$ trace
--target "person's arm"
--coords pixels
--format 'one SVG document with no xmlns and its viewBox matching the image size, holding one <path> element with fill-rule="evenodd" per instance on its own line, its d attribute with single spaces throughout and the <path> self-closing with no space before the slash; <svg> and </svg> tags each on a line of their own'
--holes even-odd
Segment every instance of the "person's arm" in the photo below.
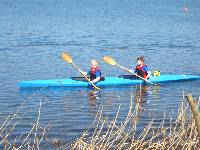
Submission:
<svg viewBox="0 0 200 150">
<path fill-rule="evenodd" d="M 98 71 L 96 73 L 96 79 L 95 79 L 90 82 L 95 83 L 99 81 L 100 81 L 101 73 L 102 72 Z"/>
<path fill-rule="evenodd" d="M 146 79 L 150 78 L 151 76 L 151 72 L 147 66 L 146 66 L 143 68 L 146 73 L 147 71 L 147 75 Z"/>
<path fill-rule="evenodd" d="M 151 71 L 146 72 L 148 73 L 147 78 L 147 79 L 151 77 Z"/>
<path fill-rule="evenodd" d="M 129 69 L 129 70 L 130 73 L 134 73 L 136 71 L 132 69 Z"/>
<path fill-rule="evenodd" d="M 136 69 L 131 68 L 130 70 L 129 68 L 129 72 L 132 73 L 136 73 Z"/>
<path fill-rule="evenodd" d="M 100 81 L 100 77 L 98 77 L 90 82 L 95 83 L 99 81 Z"/>
</svg>

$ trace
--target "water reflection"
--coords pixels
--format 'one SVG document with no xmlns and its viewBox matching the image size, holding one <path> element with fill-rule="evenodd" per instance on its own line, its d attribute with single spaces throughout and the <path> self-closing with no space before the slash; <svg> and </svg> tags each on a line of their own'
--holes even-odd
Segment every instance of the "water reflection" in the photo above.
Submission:
<svg viewBox="0 0 200 150">
<path fill-rule="evenodd" d="M 143 85 L 136 85 L 135 95 L 134 99 L 136 103 L 140 103 L 141 109 L 143 109 L 145 103 L 148 103 L 153 96 L 154 99 L 159 98 L 160 89 L 160 85 L 151 86 Z"/>
<path fill-rule="evenodd" d="M 138 109 L 141 111 L 145 110 L 144 109 L 145 102 L 146 104 L 148 100 L 149 95 L 150 97 L 151 87 L 149 86 L 143 85 L 139 85 L 137 86 L 136 87 L 135 94 L 134 98 L 135 104 L 136 107 L 138 104 Z"/>
<path fill-rule="evenodd" d="M 100 104 L 101 99 L 101 95 L 100 91 L 94 90 L 90 90 L 90 92 L 89 90 L 87 94 L 89 106 L 89 111 L 95 116 L 98 110 L 98 108 L 97 108 Z"/>
<path fill-rule="evenodd" d="M 88 92 L 88 98 L 90 106 L 96 106 L 97 104 L 97 100 L 101 100 L 99 99 L 101 98 L 100 91 L 94 90 L 92 90 Z"/>
<path fill-rule="evenodd" d="M 19 96 L 23 99 L 27 97 L 31 96 L 31 100 L 27 104 L 27 109 L 25 109 L 24 112 L 28 109 L 32 109 L 34 113 L 38 111 L 38 106 L 39 100 L 43 99 L 42 102 L 42 113 L 40 121 L 40 124 L 44 126 L 51 122 L 56 122 L 56 123 L 57 127 L 50 131 L 49 134 L 64 133 L 60 130 L 64 126 L 66 131 L 65 134 L 67 134 L 70 140 L 71 140 L 78 136 L 82 131 L 84 129 L 88 128 L 88 125 L 92 123 L 96 116 L 99 110 L 103 110 L 101 115 L 104 117 L 114 118 L 120 105 L 120 112 L 118 116 L 118 121 L 123 122 L 128 110 L 130 106 L 130 94 L 132 94 L 132 98 L 133 106 L 136 112 L 135 117 L 131 119 L 131 124 L 136 125 L 139 131 L 144 127 L 144 124 L 148 115 L 148 108 L 152 108 L 154 97 L 159 97 L 160 87 L 156 86 L 136 85 L 138 86 L 126 86 L 104 88 L 100 92 L 93 89 L 85 88 L 56 88 L 49 88 L 41 90 L 33 89 L 20 90 Z M 28 115 L 32 116 L 33 112 L 29 112 Z M 62 120 L 62 123 L 57 123 L 57 122 Z M 30 120 L 34 120 L 33 116 Z"/>
<path fill-rule="evenodd" d="M 160 86 L 160 85 L 153 86 L 143 85 L 136 85 L 135 92 L 132 94 L 134 94 L 135 110 L 135 116 L 132 121 L 133 122 L 135 123 L 133 124 L 137 124 L 139 120 L 139 119 L 142 115 L 142 113 L 146 113 L 146 112 L 148 108 L 147 103 L 150 103 L 151 100 L 157 98 L 159 98 Z"/>
<path fill-rule="evenodd" d="M 161 85 L 158 84 L 158 85 L 153 86 L 151 92 L 152 90 L 152 95 L 154 99 L 160 99 L 160 91 Z"/>
</svg>

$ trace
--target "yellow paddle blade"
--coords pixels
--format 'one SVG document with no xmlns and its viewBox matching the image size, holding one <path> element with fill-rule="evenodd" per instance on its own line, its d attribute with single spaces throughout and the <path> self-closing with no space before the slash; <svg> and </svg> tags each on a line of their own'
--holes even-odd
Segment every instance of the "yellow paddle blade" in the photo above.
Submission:
<svg viewBox="0 0 200 150">
<path fill-rule="evenodd" d="M 66 53 L 62 53 L 62 54 L 63 61 L 64 59 L 67 63 L 71 64 L 73 62 L 71 56 L 70 55 Z"/>
<path fill-rule="evenodd" d="M 116 61 L 112 58 L 108 56 L 104 56 L 103 59 L 105 62 L 111 65 L 117 65 Z"/>
</svg>

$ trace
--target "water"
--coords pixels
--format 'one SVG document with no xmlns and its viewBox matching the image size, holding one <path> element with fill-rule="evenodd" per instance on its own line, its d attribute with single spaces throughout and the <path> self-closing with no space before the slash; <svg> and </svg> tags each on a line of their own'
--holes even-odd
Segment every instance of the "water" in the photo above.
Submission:
<svg viewBox="0 0 200 150">
<path fill-rule="evenodd" d="M 70 142 L 79 137 L 82 132 L 90 126 L 99 108 L 103 105 L 105 115 L 112 118 L 116 113 L 119 106 L 121 104 L 120 116 L 119 121 L 123 121 L 124 117 L 128 111 L 131 93 L 135 93 L 138 88 L 134 86 L 105 88 L 98 94 L 98 98 L 90 95 L 90 89 L 68 89 L 64 88 L 54 89 L 47 89 L 37 92 L 36 89 L 24 90 L 19 90 L 17 83 L 22 80 L 64 78 L 72 76 L 77 76 L 80 74 L 70 65 L 65 63 L 60 56 L 62 52 L 69 52 L 73 58 L 74 63 L 83 70 L 87 70 L 90 67 L 89 60 L 93 58 L 99 59 L 102 70 L 104 76 L 113 76 L 125 73 L 121 69 L 113 67 L 104 63 L 101 59 L 102 56 L 109 55 L 115 58 L 120 64 L 131 68 L 136 65 L 136 57 L 144 55 L 147 63 L 151 70 L 160 70 L 162 74 L 185 74 L 200 75 L 200 63 L 199 59 L 200 53 L 200 3 L 198 0 L 186 1 L 172 0 L 166 1 L 146 0 L 136 1 L 104 0 L 98 1 L 86 0 L 80 1 L 66 0 L 55 1 L 57 0 L 44 1 L 36 0 L 32 1 L 18 0 L 13 1 L 9 0 L 0 0 L 0 60 L 1 64 L 0 71 L 0 104 L 1 122 L 5 121 L 5 117 L 16 110 L 28 97 L 36 93 L 24 106 L 20 111 L 19 114 L 23 119 L 12 133 L 13 137 L 27 133 L 31 128 L 30 122 L 35 123 L 39 107 L 39 102 L 42 101 L 40 124 L 41 127 L 46 127 L 51 121 L 53 125 L 48 134 L 50 139 L 58 138 L 65 143 Z M 182 82 L 162 85 L 158 87 L 143 87 L 143 102 L 140 103 L 141 110 L 139 126 L 143 127 L 148 118 L 149 111 L 157 112 L 162 118 L 163 108 L 166 112 L 175 116 L 182 97 L 182 91 L 192 92 L 196 98 L 200 95 L 200 81 L 193 82 Z M 184 6 L 189 8 L 188 12 L 183 11 Z"/>
</svg>

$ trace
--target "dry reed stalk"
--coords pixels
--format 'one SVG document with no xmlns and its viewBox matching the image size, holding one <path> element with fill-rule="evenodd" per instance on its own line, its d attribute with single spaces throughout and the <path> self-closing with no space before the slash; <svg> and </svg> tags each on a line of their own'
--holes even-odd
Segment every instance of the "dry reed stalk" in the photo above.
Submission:
<svg viewBox="0 0 200 150">
<path fill-rule="evenodd" d="M 39 124 L 39 122 L 41 111 L 41 106 L 42 104 L 40 100 L 39 112 L 38 110 L 38 115 L 35 127 L 35 134 L 34 143 L 37 147 L 38 150 L 39 150 L 38 140 L 37 136 L 37 132 Z"/>
<path fill-rule="evenodd" d="M 107 132 L 106 132 L 105 138 L 103 140 L 102 143 L 105 143 L 102 148 L 101 146 L 100 148 L 105 149 L 107 146 L 108 148 L 108 143 L 111 139 L 113 136 L 110 136 L 112 135 L 108 133 L 112 133 L 114 128 L 114 127 L 118 127 L 116 125 L 116 121 L 119 114 L 119 112 L 120 108 L 121 104 L 118 109 L 117 113 L 114 119 L 113 120 L 112 122 L 111 120 L 111 124 L 110 122 L 109 127 Z M 110 129 L 111 127 L 111 130 L 109 130 Z M 107 137 L 108 135 L 108 138 L 106 138 Z"/>
<path fill-rule="evenodd" d="M 199 148 L 197 135 L 198 135 L 195 129 L 195 125 L 192 119 L 191 114 L 187 114 L 188 108 L 189 105 L 184 103 L 184 101 L 182 101 L 179 109 L 177 117 L 174 122 L 171 116 L 170 121 L 170 125 L 164 128 L 165 124 L 166 113 L 164 111 L 164 116 L 159 128 L 158 128 L 156 132 L 153 126 L 154 122 L 154 119 L 151 120 L 149 124 L 145 127 L 143 131 L 138 138 L 132 135 L 136 132 L 136 121 L 128 133 L 125 129 L 130 121 L 134 117 L 137 112 L 134 114 L 129 112 L 123 124 L 118 126 L 118 129 L 115 124 L 117 117 L 108 124 L 108 122 L 101 122 L 104 126 L 107 125 L 107 130 L 106 134 L 100 134 L 98 130 L 102 132 L 102 128 L 94 131 L 93 135 L 94 135 L 98 134 L 100 140 L 96 143 L 95 143 L 99 138 L 92 136 L 91 140 L 84 141 L 84 137 L 80 138 L 82 143 L 85 144 L 80 147 L 72 147 L 75 149 L 101 149 L 105 150 L 110 149 L 115 149 L 119 150 L 124 149 L 164 149 L 162 150 L 169 149 L 183 149 L 181 148 L 188 149 Z M 74 141 L 74 145 L 77 145 L 80 140 Z M 146 138 L 151 135 L 150 139 Z M 98 117 L 99 120 L 103 120 L 101 119 Z M 89 135 L 87 135 L 86 140 Z M 92 143 L 91 141 L 96 141 Z M 155 139 L 159 138 L 159 140 Z M 129 139 L 131 139 L 131 143 Z"/>
<path fill-rule="evenodd" d="M 83 132 L 82 136 L 68 146 L 73 149 L 90 150 L 100 149 L 104 150 L 111 149 L 115 149 L 120 150 L 127 149 L 131 150 L 132 149 L 161 149 L 165 150 L 167 149 L 171 150 L 176 149 L 199 149 L 199 143 L 198 132 L 194 129 L 196 129 L 196 121 L 193 120 L 192 115 L 188 113 L 189 105 L 184 103 L 184 98 L 185 96 L 183 92 L 183 100 L 182 100 L 178 111 L 177 118 L 174 120 L 170 117 L 170 125 L 165 128 L 166 113 L 164 110 L 164 114 L 163 119 L 158 126 L 154 126 L 154 120 L 157 118 L 154 116 L 137 138 L 136 136 L 137 124 L 136 116 L 137 117 L 139 110 L 139 103 L 135 105 L 134 113 L 132 110 L 133 96 L 131 93 L 131 98 L 129 110 L 125 119 L 121 124 L 117 124 L 117 120 L 120 112 L 120 105 L 114 118 L 109 121 L 103 114 L 103 106 L 99 109 L 91 126 L 89 127 L 95 127 L 93 133 L 89 135 L 89 129 Z M 35 124 L 31 122 L 32 128 L 18 148 L 15 146 L 15 142 L 22 138 L 20 137 L 15 139 L 14 142 L 8 141 L 9 136 L 19 122 L 16 122 L 8 131 L 8 125 L 12 122 L 14 118 L 20 118 L 21 121 L 24 118 L 18 117 L 19 108 L 15 114 L 9 114 L 9 115 L 0 127 L 1 131 L 0 136 L 2 139 L 1 143 L 4 149 L 40 149 L 40 145 L 43 139 L 44 140 L 48 141 L 48 138 L 44 139 L 45 134 L 48 130 L 53 124 L 51 123 L 45 128 L 40 128 L 39 123 L 41 112 L 41 101 L 40 104 L 37 118 Z M 34 131 L 33 145 L 27 140 Z M 38 132 L 38 128 L 42 129 L 43 131 L 41 135 L 37 134 Z M 63 145 L 59 148 L 63 149 L 67 149 L 67 145 Z M 196 104 L 199 105 L 200 97 L 199 100 Z M 141 97 L 135 97 L 139 100 Z"/>
</svg>

